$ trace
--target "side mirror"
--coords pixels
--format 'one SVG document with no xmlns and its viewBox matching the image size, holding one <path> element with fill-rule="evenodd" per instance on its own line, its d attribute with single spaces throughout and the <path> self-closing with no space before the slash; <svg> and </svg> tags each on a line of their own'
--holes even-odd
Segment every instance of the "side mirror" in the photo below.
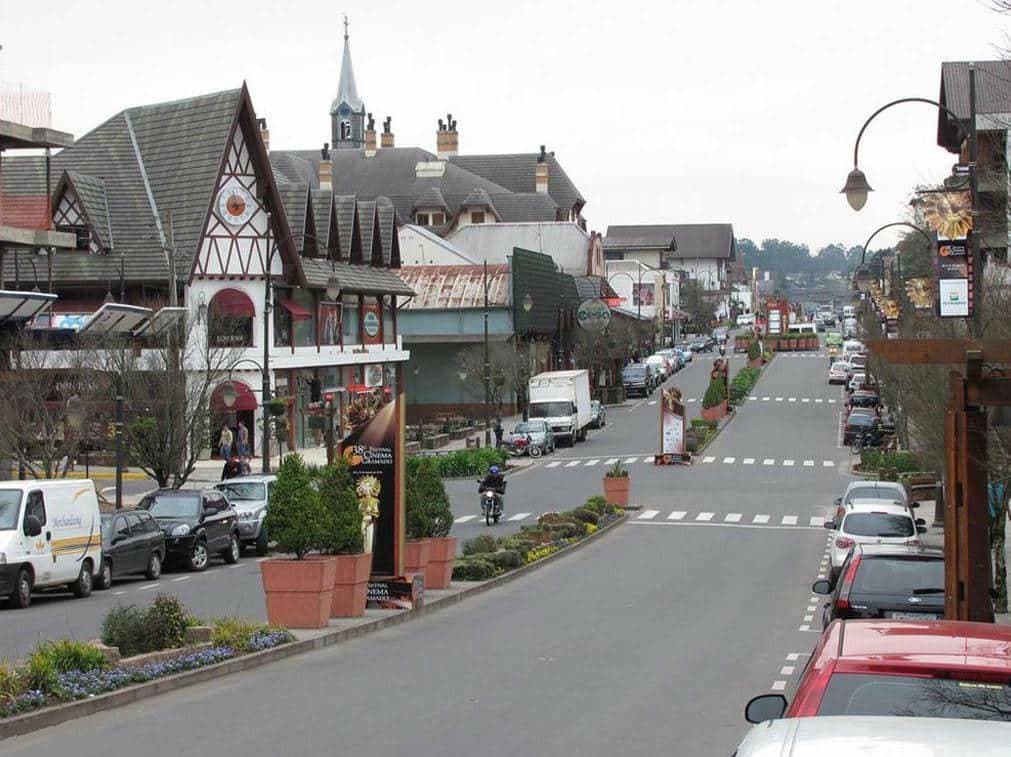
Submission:
<svg viewBox="0 0 1011 757">
<path fill-rule="evenodd" d="M 813 594 L 827 595 L 832 592 L 832 584 L 829 580 L 824 579 L 813 582 L 812 589 Z"/>
<path fill-rule="evenodd" d="M 752 698 L 746 706 L 745 717 L 748 722 L 755 724 L 781 718 L 787 709 L 787 700 L 782 694 L 764 694 Z"/>
<path fill-rule="evenodd" d="M 925 526 L 917 526 L 916 529 L 918 534 L 926 534 L 928 530 Z"/>
<path fill-rule="evenodd" d="M 836 530 L 837 526 L 835 521 L 826 521 L 822 524 L 824 528 L 830 530 Z"/>
<path fill-rule="evenodd" d="M 26 536 L 33 537 L 39 536 L 42 532 L 42 525 L 40 520 L 34 515 L 27 515 L 24 520 L 24 532 Z"/>
<path fill-rule="evenodd" d="M 926 526 L 926 521 L 922 518 L 916 518 L 915 521 L 915 525 L 920 526 Z"/>
</svg>

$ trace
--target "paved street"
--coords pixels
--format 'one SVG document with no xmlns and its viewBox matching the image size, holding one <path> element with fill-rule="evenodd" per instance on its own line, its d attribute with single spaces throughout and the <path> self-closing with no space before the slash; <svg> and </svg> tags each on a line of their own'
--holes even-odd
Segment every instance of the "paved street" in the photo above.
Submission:
<svg viewBox="0 0 1011 757">
<path fill-rule="evenodd" d="M 826 386 L 824 360 L 781 355 L 775 359 L 729 425 L 693 467 L 656 468 L 641 459 L 652 452 L 656 410 L 648 401 L 610 410 L 609 425 L 584 444 L 549 457 L 514 478 L 506 513 L 531 512 L 529 518 L 500 524 L 495 533 L 515 528 L 546 510 L 572 505 L 599 491 L 601 470 L 609 456 L 639 457 L 631 464 L 633 501 L 642 506 L 619 531 L 566 558 L 496 590 L 429 617 L 333 648 L 4 743 L 0 755 L 51 753 L 72 749 L 79 755 L 106 754 L 111 738 L 171 744 L 177 754 L 203 754 L 209 742 L 225 755 L 272 755 L 286 747 L 282 733 L 300 733 L 300 754 L 331 754 L 335 744 L 356 754 L 394 755 L 413 748 L 424 754 L 652 754 L 663 751 L 689 755 L 729 754 L 745 729 L 741 708 L 754 692 L 791 689 L 818 635 L 809 588 L 825 550 L 826 534 L 820 524 L 832 499 L 845 484 L 850 454 L 838 446 L 834 422 L 840 390 Z M 248 558 L 235 568 L 222 567 L 169 584 L 196 612 L 261 614 L 262 605 L 256 561 Z M 154 591 L 140 581 L 91 601 L 51 601 L 68 624 L 71 610 L 98 619 L 113 600 L 138 598 Z M 687 394 L 700 393 L 709 370 L 704 359 L 674 378 Z M 452 482 L 456 517 L 474 513 L 465 495 L 473 482 Z M 19 623 L 53 612 L 45 600 L 25 613 L 4 612 L 4 620 Z M 215 738 L 221 720 L 237 720 L 240 713 L 258 713 L 222 740 Z M 469 521 L 453 528 L 463 538 L 485 529 Z M 560 459 L 580 465 L 547 467 Z"/>
</svg>

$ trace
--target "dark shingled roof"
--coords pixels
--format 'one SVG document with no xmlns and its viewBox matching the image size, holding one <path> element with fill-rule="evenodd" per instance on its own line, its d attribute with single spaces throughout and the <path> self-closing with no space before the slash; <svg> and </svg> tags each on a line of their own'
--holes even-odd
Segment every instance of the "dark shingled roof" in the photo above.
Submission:
<svg viewBox="0 0 1011 757">
<path fill-rule="evenodd" d="M 66 175 L 80 199 L 85 213 L 106 250 L 115 249 L 114 236 L 109 213 L 105 182 L 100 178 L 67 170 Z"/>
<path fill-rule="evenodd" d="M 414 203 L 411 210 L 437 208 L 444 210 L 448 213 L 450 209 L 439 187 L 435 186 L 430 186 Z"/>
<path fill-rule="evenodd" d="M 476 207 L 488 209 L 494 215 L 497 220 L 502 220 L 491 198 L 488 194 L 486 190 L 480 187 L 476 187 L 467 196 L 462 203 L 462 208 L 471 208 Z"/>
<path fill-rule="evenodd" d="M 383 250 L 383 264 L 387 266 L 391 265 L 394 239 L 397 235 L 397 220 L 395 208 L 388 198 L 380 197 L 377 201 L 377 211 L 379 222 L 381 239 Z"/>
<path fill-rule="evenodd" d="M 284 207 L 291 235 L 297 249 L 301 252 L 304 248 L 306 241 L 306 214 L 308 199 L 308 186 L 286 185 L 278 188 Z M 311 236 L 315 231 L 309 231 Z"/>
<path fill-rule="evenodd" d="M 332 265 L 330 260 L 320 259 L 303 259 L 303 266 L 307 282 L 311 287 L 325 288 L 332 270 L 335 269 L 342 291 L 364 294 L 394 294 L 408 296 L 414 296 L 414 290 L 398 277 L 396 273 L 384 268 L 378 268 L 367 265 L 355 265 L 339 262 Z"/>
<path fill-rule="evenodd" d="M 355 195 L 335 195 L 334 197 L 338 228 L 338 234 L 341 253 L 343 259 L 349 261 L 352 250 L 353 234 L 355 226 L 354 222 L 356 214 L 357 203 Z"/>
<path fill-rule="evenodd" d="M 1011 114 L 1011 60 L 975 61 L 976 75 L 976 114 Z M 969 119 L 969 62 L 943 62 L 942 66 L 939 102 L 953 112 L 966 126 Z M 938 127 L 937 144 L 956 153 L 959 149 L 959 131 L 954 120 L 942 111 L 938 110 Z"/>
<path fill-rule="evenodd" d="M 731 260 L 734 256 L 735 246 L 732 224 L 708 224 L 640 225 L 609 226 L 603 243 L 605 249 L 658 249 L 664 251 L 664 259 L 718 258 Z"/>
<path fill-rule="evenodd" d="M 522 153 L 518 154 L 458 155 L 448 158 L 451 162 L 500 185 L 515 193 L 536 193 L 535 180 L 535 167 L 540 157 L 539 153 Z M 558 206 L 567 210 L 575 207 L 580 208 L 585 204 L 585 200 L 552 153 L 547 153 L 544 160 L 548 165 L 548 193 Z"/>
<path fill-rule="evenodd" d="M 331 192 L 323 190 L 318 190 L 312 193 L 313 212 L 316 226 L 317 242 L 320 253 L 324 254 L 329 245 L 329 236 L 331 217 L 333 206 L 333 197 Z"/>
</svg>

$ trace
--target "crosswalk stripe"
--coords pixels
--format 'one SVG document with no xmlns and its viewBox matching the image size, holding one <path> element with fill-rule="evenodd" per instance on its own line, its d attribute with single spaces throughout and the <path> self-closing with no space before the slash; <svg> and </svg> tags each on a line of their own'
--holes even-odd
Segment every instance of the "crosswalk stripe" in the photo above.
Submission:
<svg viewBox="0 0 1011 757">
<path fill-rule="evenodd" d="M 618 458 L 610 458 L 605 461 L 606 466 L 607 465 L 612 465 L 618 462 Z"/>
<path fill-rule="evenodd" d="M 835 404 L 837 400 L 833 399 L 829 399 L 826 401 L 830 404 Z"/>
<path fill-rule="evenodd" d="M 514 522 L 523 520 L 532 514 L 528 512 L 524 512 L 522 513 L 518 513 L 508 518 L 508 521 Z"/>
<path fill-rule="evenodd" d="M 773 459 L 767 458 L 763 460 L 763 465 L 770 466 L 775 464 L 775 460 Z"/>
<path fill-rule="evenodd" d="M 573 460 L 573 461 L 566 463 L 565 467 L 567 468 L 576 467 L 580 465 L 581 461 L 577 460 Z"/>
<path fill-rule="evenodd" d="M 654 509 L 650 509 L 644 511 L 639 515 L 637 519 L 642 520 L 651 520 L 656 517 L 659 513 L 659 511 Z"/>
<path fill-rule="evenodd" d="M 786 467 L 790 467 L 794 466 L 794 460 L 790 459 L 791 460 L 784 460 L 783 462 L 783 466 Z"/>
<path fill-rule="evenodd" d="M 670 520 L 681 520 L 687 515 L 687 511 L 674 511 L 670 513 L 667 519 Z"/>
<path fill-rule="evenodd" d="M 544 467 L 549 468 L 554 468 L 559 466 L 563 464 L 562 463 L 561 461 L 554 461 L 549 463 Z"/>
<path fill-rule="evenodd" d="M 753 395 L 748 397 L 749 400 L 757 400 L 758 398 L 758 397 Z"/>
<path fill-rule="evenodd" d="M 771 516 L 764 514 L 758 514 L 754 516 L 754 517 L 752 522 L 756 524 L 764 524 L 769 522 Z"/>
<path fill-rule="evenodd" d="M 803 403 L 809 403 L 811 399 L 807 398 L 802 398 L 801 401 Z"/>
<path fill-rule="evenodd" d="M 814 460 L 804 460 L 803 462 L 803 466 L 806 467 L 813 467 L 814 465 Z"/>
<path fill-rule="evenodd" d="M 732 464 L 736 461 L 734 457 L 726 457 L 722 460 L 723 464 Z"/>
<path fill-rule="evenodd" d="M 766 396 L 761 398 L 761 401 L 765 402 L 770 401 L 770 397 Z"/>
<path fill-rule="evenodd" d="M 792 397 L 790 397 L 789 399 L 788 397 L 788 402 L 789 402 L 793 403 L 797 401 L 796 398 Z"/>
<path fill-rule="evenodd" d="M 586 467 L 591 467 L 596 465 L 601 461 L 598 459 L 592 459 L 594 460 L 587 461 L 585 464 Z"/>
<path fill-rule="evenodd" d="M 782 397 L 776 397 L 775 400 L 777 402 L 782 402 L 784 398 Z"/>
<path fill-rule="evenodd" d="M 696 398 L 690 398 L 686 400 L 687 405 L 688 404 L 696 402 Z"/>
<path fill-rule="evenodd" d="M 784 515 L 781 521 L 782 525 L 796 525 L 798 521 L 798 517 L 794 515 Z"/>
<path fill-rule="evenodd" d="M 724 521 L 726 522 L 733 523 L 740 522 L 742 518 L 742 513 L 730 513 L 725 516 Z"/>
<path fill-rule="evenodd" d="M 822 526 L 824 522 L 824 518 L 817 516 L 811 516 L 809 520 L 809 526 Z"/>
<path fill-rule="evenodd" d="M 744 458 L 742 462 L 745 465 L 751 465 L 755 463 L 755 459 L 753 458 Z"/>
<path fill-rule="evenodd" d="M 716 458 L 713 456 L 708 456 L 704 457 L 702 462 L 705 463 L 710 463 L 714 462 Z"/>
<path fill-rule="evenodd" d="M 455 519 L 454 523 L 458 524 L 465 523 L 474 519 L 478 517 L 475 515 L 467 515 L 465 516 L 461 516 Z"/>
<path fill-rule="evenodd" d="M 649 406 L 653 406 L 657 404 L 657 402 L 656 400 L 652 400 L 647 403 Z"/>
<path fill-rule="evenodd" d="M 714 517 L 715 513 L 709 512 L 702 512 L 694 519 L 697 521 L 710 521 Z"/>
<path fill-rule="evenodd" d="M 637 462 L 638 458 L 636 457 L 628 457 L 622 462 L 625 464 L 632 464 Z"/>
<path fill-rule="evenodd" d="M 819 398 L 814 399 L 815 403 L 822 403 L 823 401 L 823 399 Z"/>
<path fill-rule="evenodd" d="M 823 461 L 823 467 L 834 467 L 835 463 L 831 460 L 827 460 Z"/>
</svg>

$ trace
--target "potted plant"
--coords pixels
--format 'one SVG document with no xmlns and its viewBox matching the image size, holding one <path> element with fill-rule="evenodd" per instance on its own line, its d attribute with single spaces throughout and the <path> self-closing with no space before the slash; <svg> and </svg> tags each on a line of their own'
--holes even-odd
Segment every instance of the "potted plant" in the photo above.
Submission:
<svg viewBox="0 0 1011 757">
<path fill-rule="evenodd" d="M 328 624 L 337 563 L 334 557 L 310 554 L 320 552 L 328 547 L 333 529 L 332 518 L 322 503 L 301 456 L 292 453 L 281 462 L 271 501 L 263 526 L 276 542 L 280 552 L 291 554 L 294 558 L 273 558 L 260 563 L 268 617 L 270 624 L 292 628 L 322 628 Z"/>
<path fill-rule="evenodd" d="M 287 412 L 288 402 L 287 398 L 283 397 L 275 397 L 270 399 L 266 406 L 269 414 L 274 417 L 278 417 L 283 416 Z"/>
<path fill-rule="evenodd" d="M 762 354 L 761 349 L 757 340 L 752 340 L 748 347 L 747 354 L 749 367 L 761 367 L 762 363 Z"/>
<path fill-rule="evenodd" d="M 406 538 L 404 560 L 404 571 L 408 574 L 425 574 L 432 542 L 428 537 L 428 514 L 421 497 L 415 496 L 405 496 L 405 532 Z M 406 477 L 407 481 L 411 481 L 414 477 L 413 473 L 421 462 L 419 457 L 416 462 L 412 462 Z M 412 484 L 405 484 L 405 495 L 408 487 Z"/>
<path fill-rule="evenodd" d="M 445 487 L 434 459 L 425 457 L 413 458 L 405 487 L 406 509 L 413 514 L 417 522 L 413 523 L 408 515 L 408 531 L 422 534 L 429 544 L 427 562 L 424 569 L 426 589 L 444 589 L 449 587 L 456 553 L 456 538 L 448 536 L 453 523 L 453 517 Z"/>
<path fill-rule="evenodd" d="M 630 480 L 627 469 L 622 467 L 620 461 L 616 461 L 613 467 L 606 472 L 603 481 L 604 496 L 609 504 L 627 507 L 629 502 Z"/>
<path fill-rule="evenodd" d="M 728 398 L 726 385 L 723 375 L 714 370 L 714 374 L 703 398 L 701 415 L 705 420 L 718 421 L 726 415 L 728 410 Z"/>
<path fill-rule="evenodd" d="M 332 464 L 327 466 L 321 471 L 318 482 L 320 500 L 330 516 L 332 527 L 325 549 L 326 553 L 335 556 L 335 579 L 329 617 L 358 617 L 364 614 L 366 604 L 368 583 L 372 564 L 372 553 L 364 551 L 363 515 L 356 492 L 354 481 L 344 460 L 339 458 Z"/>
</svg>

